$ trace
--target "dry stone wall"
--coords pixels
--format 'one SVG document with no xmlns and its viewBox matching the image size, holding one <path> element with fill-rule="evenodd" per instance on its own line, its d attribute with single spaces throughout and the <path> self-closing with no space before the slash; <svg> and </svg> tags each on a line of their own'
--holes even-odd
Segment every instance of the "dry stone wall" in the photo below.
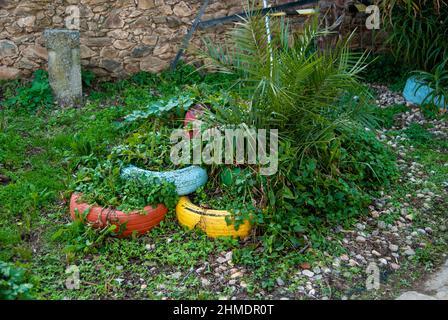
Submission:
<svg viewBox="0 0 448 320">
<path fill-rule="evenodd" d="M 202 0 L 35 0 L 0 0 L 0 79 L 10 79 L 29 75 L 38 68 L 46 68 L 48 55 L 43 36 L 43 31 L 48 28 L 65 28 L 68 23 L 72 23 L 73 7 L 79 8 L 79 27 L 81 35 L 81 59 L 83 68 L 92 70 L 98 75 L 106 77 L 121 77 L 140 71 L 159 72 L 167 67 L 179 48 L 182 40 L 192 23 L 202 3 Z M 211 1 L 202 20 L 206 20 L 242 12 L 244 0 Z M 202 30 L 199 34 L 209 36 L 219 41 L 229 25 Z M 287 0 L 270 0 L 271 4 L 291 2 Z M 191 41 L 199 46 L 201 38 L 197 35 Z"/>
</svg>

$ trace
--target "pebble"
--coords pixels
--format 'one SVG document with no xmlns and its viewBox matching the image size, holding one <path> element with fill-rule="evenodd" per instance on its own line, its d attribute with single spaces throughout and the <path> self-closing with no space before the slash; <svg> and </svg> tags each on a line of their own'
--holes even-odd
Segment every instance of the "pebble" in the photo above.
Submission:
<svg viewBox="0 0 448 320">
<path fill-rule="evenodd" d="M 303 269 L 302 274 L 310 278 L 314 276 L 314 272 L 313 272 L 309 270 L 304 270 Z"/>
<path fill-rule="evenodd" d="M 278 286 L 284 286 L 285 284 L 285 283 L 281 278 L 277 278 L 276 281 Z"/>
<path fill-rule="evenodd" d="M 340 256 L 340 260 L 345 261 L 349 261 L 349 256 L 346 254 L 344 254 Z"/>
<path fill-rule="evenodd" d="M 209 280 L 205 278 L 201 278 L 201 283 L 203 287 L 209 286 L 211 284 Z"/>
<path fill-rule="evenodd" d="M 356 261 L 352 259 L 350 259 L 348 263 L 349 265 L 353 267 L 355 266 L 359 266 L 359 263 Z"/>
<path fill-rule="evenodd" d="M 366 242 L 366 238 L 365 238 L 362 236 L 357 236 L 356 239 L 357 242 Z"/>
<path fill-rule="evenodd" d="M 380 215 L 379 215 L 378 211 L 374 211 L 376 210 L 370 212 L 370 213 L 373 218 L 379 218 Z"/>
<path fill-rule="evenodd" d="M 232 274 L 231 275 L 232 280 L 233 279 L 239 277 L 243 276 L 241 275 L 243 274 L 239 271 L 236 272 Z"/>
<path fill-rule="evenodd" d="M 378 251 L 374 250 L 372 250 L 372 254 L 378 257 L 381 257 L 381 255 Z"/>
<path fill-rule="evenodd" d="M 398 251 L 399 247 L 397 245 L 391 244 L 390 243 L 389 248 L 392 252 L 394 252 Z"/>
<path fill-rule="evenodd" d="M 223 257 L 218 257 L 216 261 L 221 264 L 225 263 L 226 261 L 227 263 L 227 259 Z"/>
<path fill-rule="evenodd" d="M 360 223 L 358 223 L 355 225 L 357 229 L 362 231 L 365 230 L 366 227 L 364 227 L 366 226 Z"/>
<path fill-rule="evenodd" d="M 412 256 L 415 255 L 415 251 L 411 248 L 410 248 L 406 250 L 405 249 L 404 254 L 408 256 Z"/>
<path fill-rule="evenodd" d="M 421 234 L 425 235 L 426 233 L 427 232 L 423 229 L 417 229 L 417 233 L 418 232 Z"/>
<path fill-rule="evenodd" d="M 392 263 L 391 262 L 390 267 L 394 270 L 398 270 L 400 267 L 398 264 Z"/>
</svg>

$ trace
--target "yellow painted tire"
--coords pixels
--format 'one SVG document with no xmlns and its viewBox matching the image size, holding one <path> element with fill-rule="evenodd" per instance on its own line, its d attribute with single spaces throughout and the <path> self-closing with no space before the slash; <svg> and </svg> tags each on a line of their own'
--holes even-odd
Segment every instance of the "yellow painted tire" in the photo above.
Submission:
<svg viewBox="0 0 448 320">
<path fill-rule="evenodd" d="M 249 221 L 246 221 L 238 227 L 237 231 L 233 225 L 227 225 L 225 217 L 231 214 L 228 211 L 222 210 L 203 209 L 193 204 L 188 197 L 181 197 L 176 208 L 176 214 L 180 224 L 189 228 L 190 230 L 196 227 L 201 228 L 210 238 L 223 237 L 237 237 L 244 238 L 249 235 L 251 228 Z"/>
</svg>

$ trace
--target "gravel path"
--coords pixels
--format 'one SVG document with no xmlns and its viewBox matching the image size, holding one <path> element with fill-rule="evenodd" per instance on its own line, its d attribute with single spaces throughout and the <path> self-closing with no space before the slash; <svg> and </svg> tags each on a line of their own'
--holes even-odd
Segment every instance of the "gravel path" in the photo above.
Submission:
<svg viewBox="0 0 448 320">
<path fill-rule="evenodd" d="M 427 276 L 427 280 L 421 285 L 413 290 L 402 293 L 396 300 L 448 300 L 448 259 L 443 266 L 434 274 Z M 428 121 L 423 116 L 418 108 L 410 106 L 411 107 L 410 111 L 402 114 L 396 119 L 401 128 L 406 128 L 412 123 L 424 124 L 430 122 L 434 126 L 428 130 L 437 137 L 444 138 L 448 138 L 447 122 L 443 120 L 436 120 Z M 379 106 L 384 108 L 397 103 L 403 103 L 405 102 L 399 94 L 395 94 L 391 92 L 385 86 L 373 86 L 379 93 L 379 97 L 377 103 Z"/>
</svg>

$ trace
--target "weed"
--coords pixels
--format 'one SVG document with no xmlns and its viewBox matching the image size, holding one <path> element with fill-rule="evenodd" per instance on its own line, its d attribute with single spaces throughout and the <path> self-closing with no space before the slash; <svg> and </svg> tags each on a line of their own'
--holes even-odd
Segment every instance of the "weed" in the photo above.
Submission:
<svg viewBox="0 0 448 320">
<path fill-rule="evenodd" d="M 48 77 L 47 73 L 42 70 L 39 70 L 34 73 L 32 82 L 29 86 L 21 87 L 17 89 L 17 93 L 15 96 L 8 99 L 4 102 L 5 107 L 10 108 L 14 107 L 27 110 L 31 112 L 35 112 L 43 108 L 50 108 L 53 104 L 53 98 L 50 86 L 48 81 Z"/>
</svg>

